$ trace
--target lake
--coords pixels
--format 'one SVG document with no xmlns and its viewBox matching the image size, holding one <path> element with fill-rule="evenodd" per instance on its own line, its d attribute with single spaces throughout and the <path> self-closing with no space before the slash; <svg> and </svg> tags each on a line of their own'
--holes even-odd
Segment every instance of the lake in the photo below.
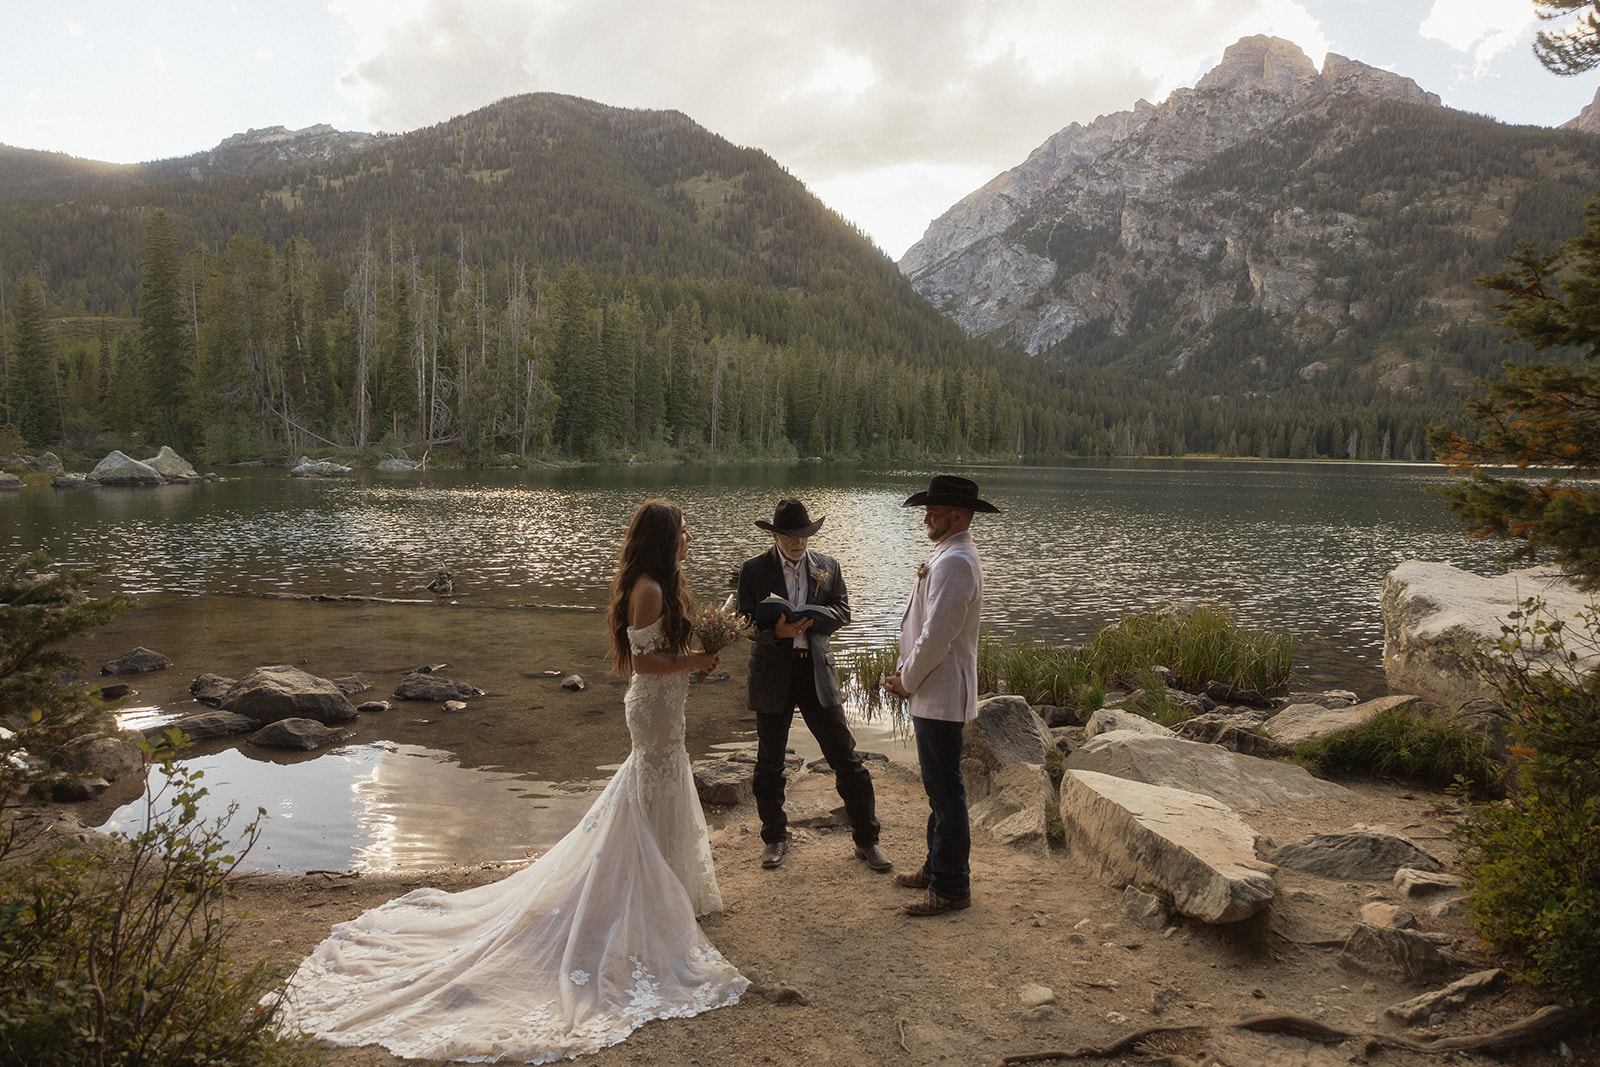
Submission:
<svg viewBox="0 0 1600 1067">
<path fill-rule="evenodd" d="M 66 493 L 32 489 L 0 498 L 0 542 L 12 553 L 42 548 L 64 563 L 109 563 L 114 586 L 134 595 L 143 607 L 75 648 L 93 665 L 141 643 L 179 660 L 174 670 L 132 679 L 143 696 L 129 718 L 146 722 L 195 708 L 186 686 L 201 669 L 236 677 L 256 665 L 305 659 L 383 674 L 442 660 L 501 675 L 500 688 L 514 690 L 531 653 L 517 613 L 535 605 L 580 611 L 576 639 L 604 648 L 598 620 L 624 526 L 639 501 L 657 494 L 683 505 L 695 538 L 689 565 L 702 600 L 723 600 L 740 562 L 771 543 L 752 523 L 771 519 L 777 498 L 798 494 L 825 524 L 811 544 L 842 561 L 856 619 L 834 642 L 847 650 L 892 642 L 916 565 L 928 552 L 919 509 L 902 509 L 902 500 L 926 486 L 931 469 L 800 463 L 379 474 L 324 481 L 292 479 L 277 471 L 225 471 L 222 484 Z M 940 467 L 973 478 L 1003 514 L 977 517 L 973 528 L 985 564 L 985 626 L 993 634 L 1030 632 L 1081 641 L 1125 612 L 1196 600 L 1228 604 L 1248 623 L 1291 630 L 1300 640 L 1299 687 L 1352 689 L 1364 698 L 1384 693 L 1378 596 L 1382 577 L 1400 561 L 1419 558 L 1495 574 L 1498 546 L 1468 540 L 1427 489 L 1451 481 L 1439 465 L 1179 461 L 1088 462 L 1055 467 Z M 260 795 L 281 824 L 300 820 L 299 845 L 268 834 L 269 869 L 422 865 L 525 854 L 526 827 L 508 827 L 503 839 L 450 841 L 471 812 L 532 790 L 550 816 L 532 844 L 557 838 L 587 804 L 574 780 L 597 777 L 616 755 L 573 748 L 533 777 L 486 774 L 484 758 L 385 739 L 272 766 L 225 747 L 195 755 L 251 809 Z M 305 603 L 262 594 L 336 594 L 430 600 L 426 585 L 442 567 L 454 575 L 457 606 Z M 403 809 L 419 775 L 453 797 L 454 818 Z M 290 815 L 280 801 L 288 787 L 302 797 Z M 132 809 L 112 818 L 114 827 L 138 816 Z M 314 812 L 331 812 L 326 823 L 306 824 Z M 396 842 L 396 822 L 414 827 Z"/>
</svg>

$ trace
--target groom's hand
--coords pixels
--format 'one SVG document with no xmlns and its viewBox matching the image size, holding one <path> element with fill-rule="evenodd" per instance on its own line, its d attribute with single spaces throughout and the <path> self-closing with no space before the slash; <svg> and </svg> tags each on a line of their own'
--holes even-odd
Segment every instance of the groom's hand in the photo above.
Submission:
<svg viewBox="0 0 1600 1067">
<path fill-rule="evenodd" d="M 911 694 L 902 686 L 900 672 L 896 671 L 882 682 L 883 686 L 891 695 L 901 699 L 909 699 Z"/>
</svg>

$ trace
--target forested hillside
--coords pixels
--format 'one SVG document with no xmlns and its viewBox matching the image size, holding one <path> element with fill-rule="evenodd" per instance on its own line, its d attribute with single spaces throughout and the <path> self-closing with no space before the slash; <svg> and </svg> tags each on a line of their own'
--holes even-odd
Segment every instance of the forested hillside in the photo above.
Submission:
<svg viewBox="0 0 1600 1067">
<path fill-rule="evenodd" d="M 615 109 L 566 96 L 519 96 L 446 123 L 275 171 L 152 165 L 99 175 L 110 183 L 85 192 L 94 169 L 12 159 L 43 191 L 0 204 L 0 349 L 6 353 L 4 418 L 29 447 L 94 453 L 135 441 L 172 444 L 198 459 L 221 462 L 341 449 L 453 452 L 474 463 L 573 458 L 830 455 L 871 457 L 1159 454 L 1210 451 L 1289 456 L 1416 456 L 1429 423 L 1458 420 L 1468 365 L 1389 382 L 1353 373 L 1262 378 L 1221 359 L 1179 382 L 1139 344 L 1152 337 L 1089 322 L 1074 338 L 1086 358 L 1040 360 L 969 338 L 918 297 L 888 258 L 766 155 L 732 145 L 677 113 Z M 1286 343 L 1278 324 L 1244 310 L 1214 324 L 1254 354 Z M 1170 314 L 1160 289 L 1143 300 L 1152 323 Z M 1452 345 L 1489 351 L 1482 323 Z"/>
</svg>

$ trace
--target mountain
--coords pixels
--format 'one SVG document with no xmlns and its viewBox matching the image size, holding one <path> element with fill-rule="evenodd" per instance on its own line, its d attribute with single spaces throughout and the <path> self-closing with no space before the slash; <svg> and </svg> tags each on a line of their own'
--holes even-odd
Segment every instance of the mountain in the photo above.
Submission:
<svg viewBox="0 0 1600 1067">
<path fill-rule="evenodd" d="M 1472 280 L 1497 269 L 1518 239 L 1550 244 L 1578 231 L 1584 199 L 1600 180 L 1600 139 L 1581 132 L 1510 126 L 1448 109 L 1409 79 L 1330 53 L 1320 72 L 1294 44 L 1260 36 L 1242 39 L 1194 88 L 1175 91 L 1167 100 L 1062 131 L 1019 168 L 995 179 L 941 216 L 900 263 L 918 292 L 971 333 L 1025 352 L 1103 366 L 1119 365 L 1208 392 L 1284 388 L 1337 367 L 1378 377 L 1407 364 L 1402 386 L 1431 367 L 1462 382 L 1494 365 L 1493 301 Z M 1067 162 L 1054 170 L 1038 159 L 1057 155 Z"/>
</svg>

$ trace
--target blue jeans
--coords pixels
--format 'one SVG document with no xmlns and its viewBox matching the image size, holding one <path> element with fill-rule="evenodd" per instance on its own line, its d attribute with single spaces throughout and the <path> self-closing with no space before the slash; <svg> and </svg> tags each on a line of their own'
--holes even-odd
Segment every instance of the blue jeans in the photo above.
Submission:
<svg viewBox="0 0 1600 1067">
<path fill-rule="evenodd" d="M 930 876 L 930 890 L 943 898 L 958 900 L 970 896 L 970 832 L 964 784 L 961 772 L 964 722 L 912 717 L 922 778 L 930 809 L 927 830 L 927 858 L 923 867 Z"/>
</svg>

